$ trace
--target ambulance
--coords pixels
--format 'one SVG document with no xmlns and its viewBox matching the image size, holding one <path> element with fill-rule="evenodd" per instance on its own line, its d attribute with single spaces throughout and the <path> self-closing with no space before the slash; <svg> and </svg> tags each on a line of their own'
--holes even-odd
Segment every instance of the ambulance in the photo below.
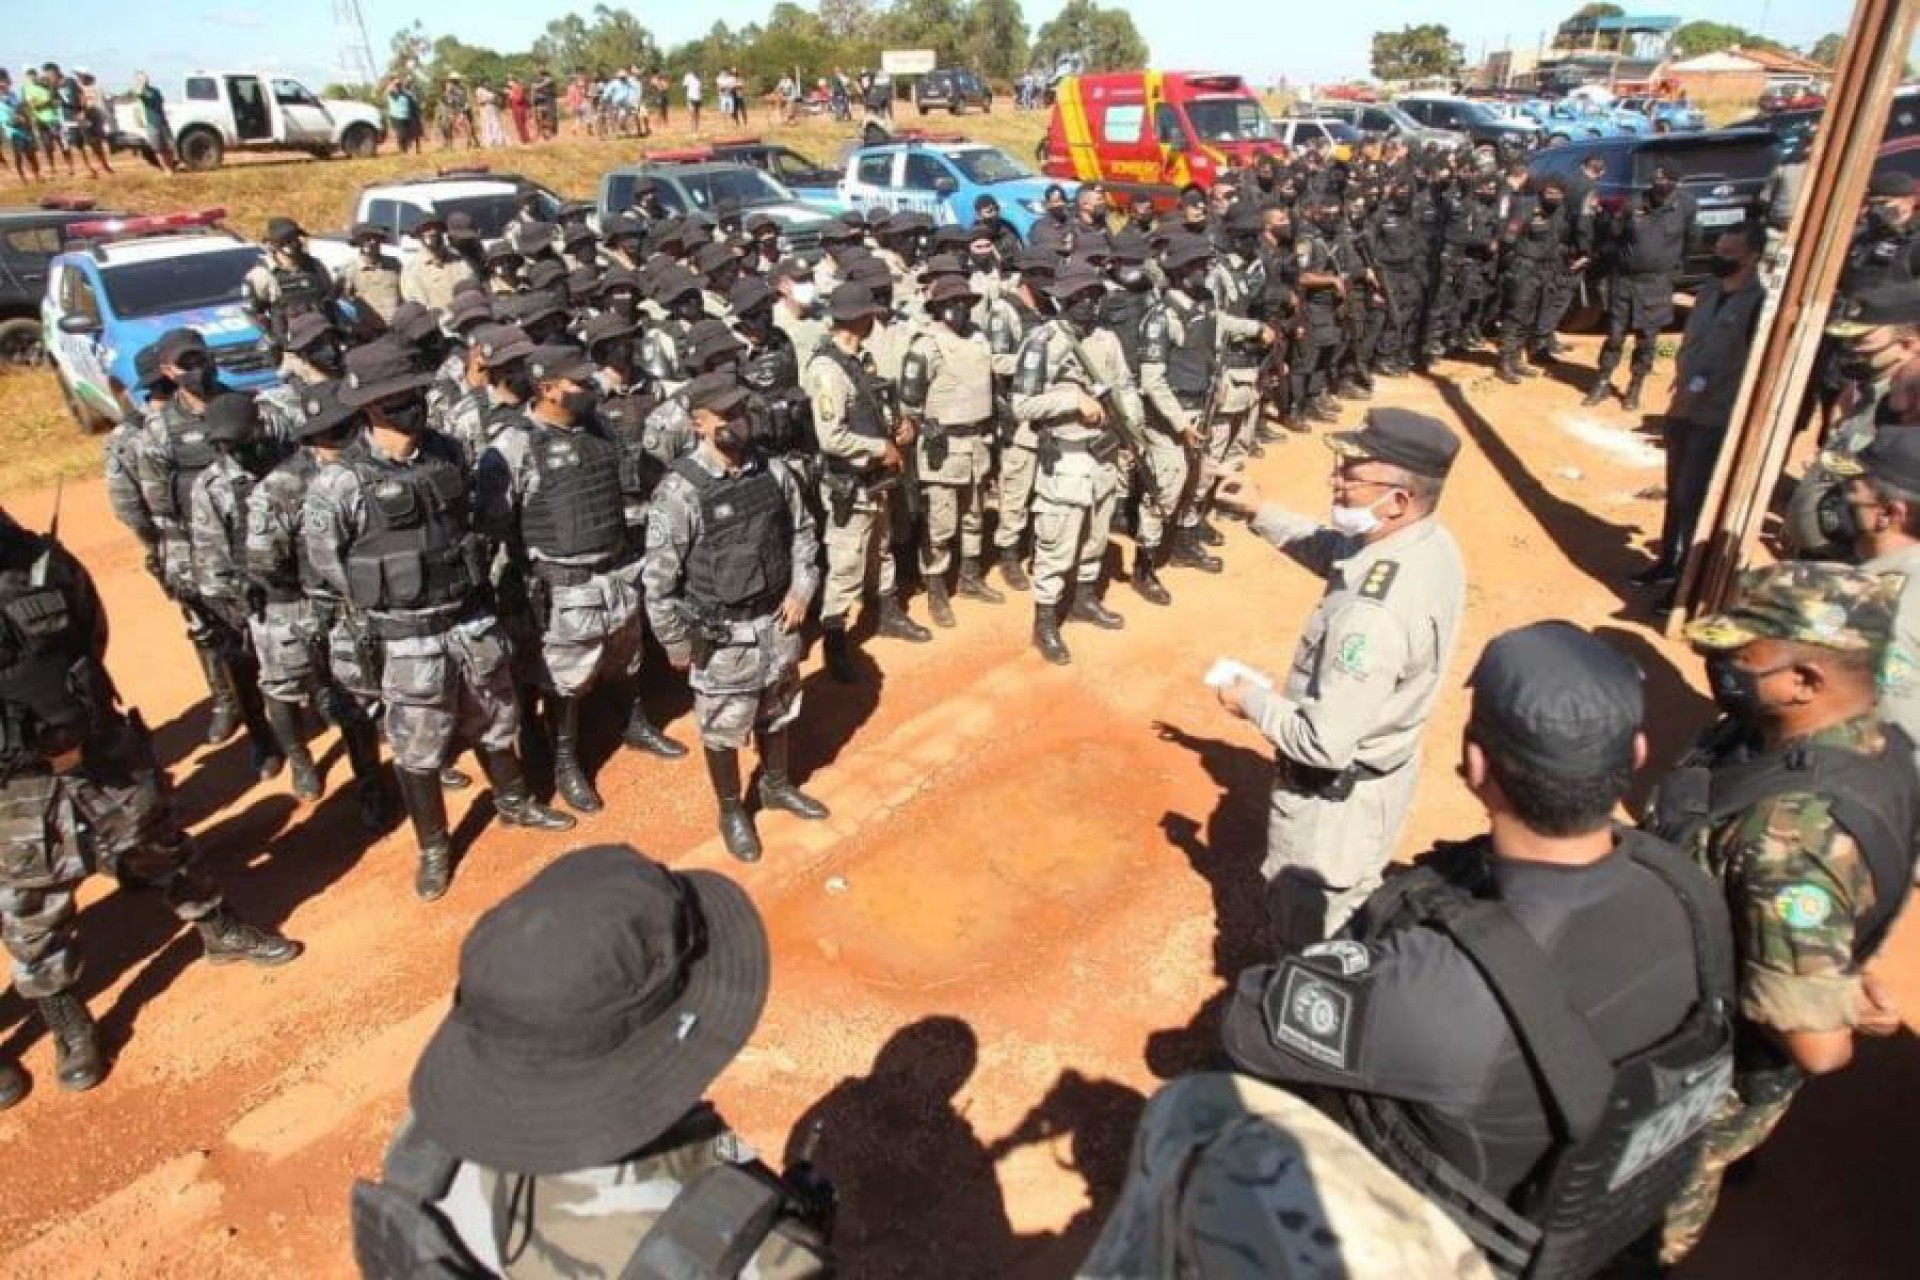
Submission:
<svg viewBox="0 0 1920 1280">
<path fill-rule="evenodd" d="M 1069 76 L 1059 84 L 1047 136 L 1038 153 L 1044 174 L 1065 181 L 1100 181 L 1111 190 L 1116 207 L 1143 191 L 1162 208 L 1173 206 L 1181 189 L 1191 183 L 1208 188 L 1233 171 L 1249 168 L 1260 153 L 1286 154 L 1257 95 L 1239 75 L 1145 70 Z"/>
</svg>

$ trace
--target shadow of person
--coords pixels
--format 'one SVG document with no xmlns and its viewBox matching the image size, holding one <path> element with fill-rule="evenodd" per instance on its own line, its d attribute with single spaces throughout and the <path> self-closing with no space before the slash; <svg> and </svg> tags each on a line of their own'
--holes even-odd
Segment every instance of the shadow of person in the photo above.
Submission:
<svg viewBox="0 0 1920 1280">
<path fill-rule="evenodd" d="M 886 680 L 885 674 L 866 644 L 856 644 L 851 651 L 857 678 L 852 684 L 838 683 L 821 666 L 802 680 L 803 706 L 791 732 L 790 762 L 795 782 L 804 784 L 816 771 L 831 765 L 877 709 Z M 899 642 L 885 641 L 884 646 Z"/>
<path fill-rule="evenodd" d="M 1217 739 L 1199 737 L 1164 722 L 1154 725 L 1159 737 L 1194 752 L 1222 793 L 1203 830 L 1199 822 L 1184 814 L 1168 813 L 1160 819 L 1163 832 L 1209 885 L 1216 917 L 1212 968 L 1222 985 L 1185 1026 L 1150 1033 L 1145 1048 L 1146 1063 L 1163 1080 L 1203 1067 L 1219 1055 L 1219 1018 L 1239 972 L 1266 959 L 1264 882 L 1260 874 L 1273 766 L 1270 760 L 1253 750 Z"/>
<path fill-rule="evenodd" d="M 1643 729 L 1648 742 L 1648 760 L 1636 773 L 1625 800 L 1629 812 L 1638 813 L 1656 784 L 1667 776 L 1717 713 L 1711 699 L 1697 691 L 1680 668 L 1643 633 L 1624 627 L 1604 626 L 1593 629 L 1595 635 L 1616 651 L 1634 661 L 1642 672 L 1645 715 Z"/>
<path fill-rule="evenodd" d="M 976 1069 L 979 1042 L 968 1022 L 949 1016 L 931 1016 L 899 1029 L 880 1050 L 868 1075 L 843 1080 L 805 1114 L 794 1127 L 784 1163 L 794 1165 L 811 1140 L 813 1165 L 834 1184 L 840 1201 L 834 1243 L 842 1277 L 983 1277 L 1004 1275 L 1017 1244 L 1002 1198 L 992 1157 L 953 1099 Z"/>
</svg>

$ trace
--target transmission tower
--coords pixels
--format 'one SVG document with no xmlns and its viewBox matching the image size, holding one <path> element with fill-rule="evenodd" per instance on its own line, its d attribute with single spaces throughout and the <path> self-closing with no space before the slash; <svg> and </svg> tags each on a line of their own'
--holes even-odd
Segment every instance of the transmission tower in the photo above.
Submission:
<svg viewBox="0 0 1920 1280">
<path fill-rule="evenodd" d="M 376 82 L 378 71 L 359 0 L 332 0 L 339 70 L 344 84 L 373 86 Z"/>
</svg>

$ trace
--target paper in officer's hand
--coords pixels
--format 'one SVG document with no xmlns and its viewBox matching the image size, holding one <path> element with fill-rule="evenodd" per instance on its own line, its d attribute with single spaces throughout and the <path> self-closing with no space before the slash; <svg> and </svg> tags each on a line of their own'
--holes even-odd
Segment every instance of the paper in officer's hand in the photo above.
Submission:
<svg viewBox="0 0 1920 1280">
<path fill-rule="evenodd" d="M 1203 678 L 1203 683 L 1210 688 L 1218 689 L 1223 688 L 1236 680 L 1244 680 L 1267 690 L 1274 689 L 1274 681 L 1270 676 L 1235 659 L 1225 656 L 1216 659 Z"/>
</svg>

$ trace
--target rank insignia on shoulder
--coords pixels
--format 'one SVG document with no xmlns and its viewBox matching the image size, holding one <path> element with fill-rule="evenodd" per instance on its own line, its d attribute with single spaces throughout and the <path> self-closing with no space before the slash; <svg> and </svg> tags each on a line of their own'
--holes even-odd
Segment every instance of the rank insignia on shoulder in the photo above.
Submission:
<svg viewBox="0 0 1920 1280">
<path fill-rule="evenodd" d="M 1400 566 L 1395 561 L 1380 561 L 1370 567 L 1358 590 L 1358 594 L 1363 598 L 1378 600 L 1385 599 L 1397 576 Z"/>
</svg>

